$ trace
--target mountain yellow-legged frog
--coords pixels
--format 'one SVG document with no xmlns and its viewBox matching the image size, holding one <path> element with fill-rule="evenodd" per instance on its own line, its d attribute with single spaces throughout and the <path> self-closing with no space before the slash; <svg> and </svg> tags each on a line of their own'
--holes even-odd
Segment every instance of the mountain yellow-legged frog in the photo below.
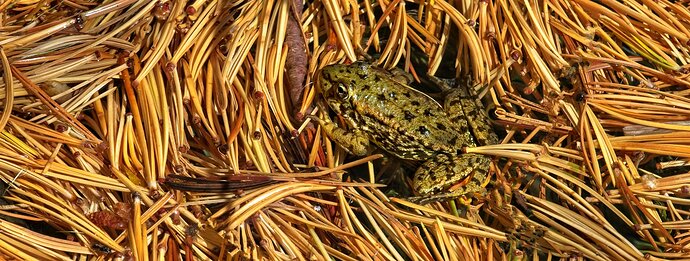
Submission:
<svg viewBox="0 0 690 261">
<path fill-rule="evenodd" d="M 454 88 L 446 93 L 443 106 L 427 95 L 408 86 L 406 82 L 391 72 L 364 62 L 357 62 L 350 65 L 331 65 L 322 69 L 316 77 L 316 84 L 330 108 L 344 118 L 349 128 L 341 127 L 329 120 L 316 119 L 328 136 L 349 153 L 360 156 L 366 155 L 374 145 L 401 159 L 425 162 L 416 171 L 413 181 L 413 189 L 423 196 L 430 200 L 460 196 L 483 191 L 482 185 L 486 180 L 490 165 L 490 159 L 484 155 L 465 153 L 463 148 L 481 145 L 496 144 L 498 140 L 485 114 L 480 108 L 476 97 L 467 88 Z"/>
</svg>

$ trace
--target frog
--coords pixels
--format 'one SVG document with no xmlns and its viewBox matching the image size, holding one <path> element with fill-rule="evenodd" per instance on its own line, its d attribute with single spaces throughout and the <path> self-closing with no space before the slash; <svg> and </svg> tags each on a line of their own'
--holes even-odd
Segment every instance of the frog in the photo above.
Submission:
<svg viewBox="0 0 690 261">
<path fill-rule="evenodd" d="M 472 88 L 450 88 L 446 82 L 434 77 L 429 78 L 444 91 L 443 105 L 431 96 L 409 86 L 412 77 L 401 77 L 400 70 L 387 70 L 365 61 L 359 61 L 348 65 L 336 64 L 326 66 L 315 74 L 315 85 L 328 107 L 343 118 L 347 128 L 339 125 L 327 118 L 312 117 L 328 137 L 347 152 L 357 156 L 365 156 L 378 147 L 398 159 L 422 162 L 414 174 L 412 181 L 412 189 L 421 195 L 414 200 L 423 203 L 482 193 L 489 174 L 491 158 L 485 155 L 466 153 L 466 148 L 499 143 L 498 139 Z"/>
</svg>

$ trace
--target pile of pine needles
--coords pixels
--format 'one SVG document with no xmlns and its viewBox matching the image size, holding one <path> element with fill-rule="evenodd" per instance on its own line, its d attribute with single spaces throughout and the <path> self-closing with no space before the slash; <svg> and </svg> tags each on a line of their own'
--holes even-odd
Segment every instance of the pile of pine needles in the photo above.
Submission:
<svg viewBox="0 0 690 261">
<path fill-rule="evenodd" d="M 121 259 L 126 260 L 227 260 L 248 259 L 348 260 L 591 259 L 595 260 L 686 259 L 690 256 L 690 142 L 690 14 L 688 1 L 650 0 L 442 1 L 287 1 L 9 0 L 0 2 L 0 58 L 3 75 L 0 86 L 0 178 L 3 182 L 0 228 L 0 256 L 23 260 Z M 493 156 L 492 173 L 486 197 L 469 202 L 438 202 L 423 206 L 387 196 L 375 179 L 374 161 L 382 156 L 349 157 L 304 116 L 327 114 L 314 105 L 320 97 L 312 81 L 316 71 L 329 64 L 356 62 L 362 53 L 375 53 L 380 67 L 405 69 L 416 78 L 447 70 L 474 80 L 503 138 L 502 144 L 473 148 L 468 151 Z M 420 49 L 427 62 L 423 72 L 413 65 Z M 348 178 L 356 175 L 373 177 L 366 181 Z"/>
</svg>

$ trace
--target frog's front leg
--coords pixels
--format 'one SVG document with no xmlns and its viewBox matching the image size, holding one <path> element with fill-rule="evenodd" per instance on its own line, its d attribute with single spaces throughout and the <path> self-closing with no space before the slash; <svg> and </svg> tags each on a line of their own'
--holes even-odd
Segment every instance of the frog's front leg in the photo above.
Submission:
<svg viewBox="0 0 690 261">
<path fill-rule="evenodd" d="M 440 201 L 475 193 L 484 193 L 484 187 L 483 186 L 487 178 L 490 166 L 490 158 L 486 156 L 477 154 L 464 154 L 460 155 L 439 155 L 434 158 L 427 161 L 415 172 L 413 183 L 413 188 L 423 196 L 410 199 L 423 204 L 436 201 Z"/>
<path fill-rule="evenodd" d="M 349 131 L 336 125 L 335 123 L 329 120 L 325 120 L 315 117 L 310 117 L 311 119 L 316 121 L 322 128 L 328 137 L 349 153 L 358 156 L 363 156 L 367 155 L 371 147 L 369 142 L 369 138 L 359 129 L 354 129 Z"/>
</svg>

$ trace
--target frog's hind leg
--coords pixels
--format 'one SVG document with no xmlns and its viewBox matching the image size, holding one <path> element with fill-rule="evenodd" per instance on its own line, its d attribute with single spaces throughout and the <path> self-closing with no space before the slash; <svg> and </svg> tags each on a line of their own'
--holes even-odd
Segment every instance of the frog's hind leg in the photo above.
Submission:
<svg viewBox="0 0 690 261">
<path fill-rule="evenodd" d="M 471 90 L 472 86 L 467 88 L 457 88 L 450 91 L 445 100 L 444 107 L 449 114 L 454 118 L 459 117 L 466 119 L 469 124 L 473 134 L 480 146 L 481 145 L 490 145 L 499 143 L 499 139 L 492 129 L 492 125 L 486 112 L 482 110 L 483 106 L 475 93 Z"/>
<path fill-rule="evenodd" d="M 477 154 L 464 154 L 454 156 L 444 155 L 440 155 L 424 163 L 416 172 L 413 181 L 413 189 L 424 196 L 411 198 L 410 200 L 424 204 L 431 202 L 440 201 L 476 193 L 483 194 L 484 190 L 483 186 L 488 176 L 490 165 L 490 158 L 486 156 Z"/>
</svg>

